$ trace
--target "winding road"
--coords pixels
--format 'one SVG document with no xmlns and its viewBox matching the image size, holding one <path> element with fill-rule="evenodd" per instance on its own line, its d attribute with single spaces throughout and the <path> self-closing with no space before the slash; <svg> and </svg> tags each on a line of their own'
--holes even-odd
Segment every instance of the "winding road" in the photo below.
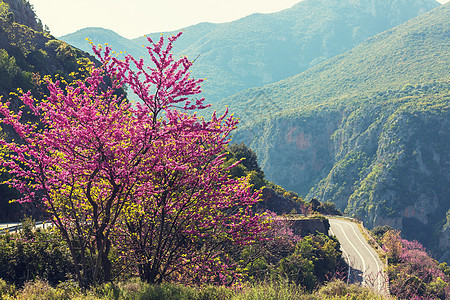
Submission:
<svg viewBox="0 0 450 300">
<path fill-rule="evenodd" d="M 341 249 L 346 260 L 350 267 L 350 271 L 348 279 L 349 283 L 360 283 L 371 288 L 381 294 L 386 295 L 388 294 L 387 279 L 384 269 L 384 265 L 375 251 L 368 243 L 360 231 L 357 224 L 348 220 L 342 219 L 329 218 L 330 226 L 330 233 L 338 238 L 341 245 Z"/>
</svg>

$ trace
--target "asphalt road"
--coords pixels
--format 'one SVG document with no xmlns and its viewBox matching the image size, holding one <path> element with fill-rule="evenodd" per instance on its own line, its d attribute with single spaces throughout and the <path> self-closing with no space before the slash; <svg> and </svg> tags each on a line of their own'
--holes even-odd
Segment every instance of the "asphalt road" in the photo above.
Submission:
<svg viewBox="0 0 450 300">
<path fill-rule="evenodd" d="M 382 294 L 387 295 L 387 278 L 384 269 L 384 265 L 375 251 L 368 243 L 360 231 L 357 224 L 348 220 L 330 218 L 330 233 L 337 237 L 341 245 L 341 249 L 346 260 L 350 267 L 350 274 L 348 279 L 349 283 L 361 283 L 361 284 L 369 287 Z"/>
</svg>

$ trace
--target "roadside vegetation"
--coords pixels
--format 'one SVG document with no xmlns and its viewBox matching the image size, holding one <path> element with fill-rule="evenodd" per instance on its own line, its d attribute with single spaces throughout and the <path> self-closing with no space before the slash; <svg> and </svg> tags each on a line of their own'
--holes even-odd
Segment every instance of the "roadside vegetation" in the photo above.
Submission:
<svg viewBox="0 0 450 300">
<path fill-rule="evenodd" d="M 266 180 L 253 151 L 242 144 L 230 145 L 231 133 L 239 123 L 229 112 L 206 119 L 195 114 L 207 106 L 199 95 L 201 80 L 191 78 L 189 68 L 194 64 L 185 57 L 175 60 L 171 52 L 173 44 L 181 34 L 156 41 L 149 38 L 150 67 L 130 56 L 119 61 L 109 47 L 93 49 L 98 59 L 97 64 L 91 63 L 82 53 L 51 37 L 46 31 L 31 30 L 15 21 L 20 17 L 8 12 L 8 5 L 0 1 L 0 24 L 2 36 L 11 43 L 0 52 L 0 74 L 2 138 L 0 142 L 0 176 L 3 184 L 16 190 L 0 201 L 5 204 L 12 196 L 19 202 L 39 208 L 42 216 L 51 220 L 53 228 L 37 229 L 31 219 L 24 220 L 22 231 L 0 235 L 0 299 L 382 299 L 367 288 L 344 283 L 347 268 L 337 239 L 321 233 L 298 237 L 291 228 L 291 219 L 256 210 L 263 200 L 262 191 L 266 188 L 291 205 L 290 214 L 342 214 L 332 202 L 309 201 Z M 390 260 L 391 288 L 398 297 L 448 297 L 449 268 L 430 259 L 421 245 L 402 240 L 397 233 L 388 231 L 381 238 Z M 135 93 L 142 102 L 132 105 L 125 94 L 126 89 Z M 31 91 L 10 95 L 18 87 Z M 39 72 L 57 74 L 42 79 Z M 48 63 L 54 57 L 57 63 Z"/>
<path fill-rule="evenodd" d="M 388 226 L 381 226 L 373 229 L 372 232 L 383 249 L 386 253 L 388 260 L 388 270 L 390 293 L 400 299 L 449 299 L 450 295 L 450 267 L 445 263 L 441 263 L 430 257 L 423 245 L 416 241 L 409 241 L 402 238 L 400 231 L 395 230 Z"/>
<path fill-rule="evenodd" d="M 177 300 L 254 300 L 259 299 L 276 300 L 286 300 L 297 299 L 302 300 L 337 299 L 352 299 L 356 300 L 375 299 L 386 299 L 367 288 L 354 285 L 347 285 L 341 280 L 333 281 L 311 293 L 304 292 L 301 287 L 280 281 L 249 284 L 236 288 L 209 285 L 201 286 L 187 286 L 176 284 L 166 283 L 158 285 L 153 285 L 136 280 L 132 280 L 115 284 L 109 283 L 83 293 L 73 282 L 65 282 L 55 287 L 51 287 L 47 282 L 40 280 L 28 283 L 21 289 L 17 290 L 12 286 L 8 286 L 0 278 L 0 290 L 2 299 L 73 299 L 105 300 L 114 299 L 130 299 L 162 300 L 166 299 Z"/>
<path fill-rule="evenodd" d="M 0 238 L 2 297 L 24 299 L 53 299 L 75 298 L 82 294 L 88 297 L 127 297 L 129 286 L 142 293 L 182 293 L 184 298 L 217 299 L 207 293 L 225 295 L 263 293 L 264 287 L 277 298 L 280 293 L 311 294 L 321 286 L 345 277 L 346 266 L 337 240 L 324 234 L 318 234 L 301 237 L 293 234 L 289 220 L 275 218 L 275 214 L 254 212 L 251 207 L 261 200 L 259 190 L 265 182 L 254 154 L 243 146 L 233 147 L 227 152 L 230 132 L 237 126 L 237 120 L 226 115 L 213 115 L 209 121 L 187 112 L 203 109 L 203 99 L 189 100 L 199 94 L 201 80 L 191 79 L 189 69 L 192 63 L 185 57 L 175 61 L 171 53 L 172 45 L 179 35 L 155 42 L 150 39 L 149 53 L 154 67 L 146 70 L 141 62 L 129 56 L 123 61 L 114 58 L 109 47 L 94 49 L 101 63 L 101 67 L 89 66 L 87 78 L 69 81 L 44 78 L 50 94 L 39 100 L 29 93 L 18 95 L 25 107 L 19 110 L 8 101 L 1 105 L 2 125 L 12 127 L 21 144 L 3 138 L 0 163 L 5 174 L 4 183 L 20 192 L 18 202 L 36 204 L 53 222 L 51 229 L 35 229 L 31 220 L 25 221 L 21 232 L 4 234 Z M 132 107 L 122 92 L 125 85 L 141 97 L 142 103 Z M 240 150 L 246 152 L 247 160 L 235 159 Z M 307 205 L 318 209 L 322 204 L 318 201 Z M 300 200 L 298 196 L 283 192 L 293 200 Z M 130 68 L 133 63 L 138 71 Z"/>
<path fill-rule="evenodd" d="M 116 267 L 113 272 L 116 280 L 83 290 L 74 278 L 73 267 L 67 245 L 60 237 L 55 228 L 35 229 L 32 220 L 24 220 L 22 230 L 17 233 L 8 233 L 0 236 L 0 299 L 175 299 L 200 299 L 204 300 L 211 299 L 364 299 L 384 299 L 367 288 L 355 285 L 348 285 L 342 280 L 345 276 L 345 265 L 342 261 L 338 241 L 322 234 L 301 238 L 292 234 L 287 221 L 280 221 L 274 224 L 267 241 L 244 249 L 234 258 L 248 263 L 245 267 L 245 274 L 240 281 L 231 286 L 208 284 L 185 285 L 180 283 L 166 282 L 159 284 L 152 284 L 141 281 L 134 272 L 120 273 Z"/>
</svg>

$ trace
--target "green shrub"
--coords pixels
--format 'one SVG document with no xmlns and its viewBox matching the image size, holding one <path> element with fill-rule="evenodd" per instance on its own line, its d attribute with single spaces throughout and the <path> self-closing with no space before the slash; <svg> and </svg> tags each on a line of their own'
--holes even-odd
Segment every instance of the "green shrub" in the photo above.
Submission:
<svg viewBox="0 0 450 300">
<path fill-rule="evenodd" d="M 37 280 L 33 282 L 27 282 L 17 296 L 17 300 L 40 300 L 67 299 L 71 299 L 70 296 L 66 294 L 64 290 L 52 288 L 48 282 L 41 280 Z"/>
<path fill-rule="evenodd" d="M 14 285 L 10 285 L 5 281 L 2 279 L 0 279 L 0 300 L 12 298 L 15 294 L 16 292 L 16 290 Z"/>
<path fill-rule="evenodd" d="M 297 285 L 288 283 L 284 281 L 273 281 L 269 282 L 266 282 L 245 287 L 242 290 L 238 291 L 232 299 L 235 300 L 254 300 L 265 299 L 269 300 L 273 299 L 280 300 L 303 299 L 304 293 L 303 289 Z"/>
<path fill-rule="evenodd" d="M 167 300 L 257 300 L 261 299 L 268 300 L 291 300 L 347 299 L 357 300 L 362 299 L 385 299 L 380 295 L 376 294 L 368 288 L 357 285 L 348 285 L 340 280 L 331 281 L 313 293 L 306 293 L 303 287 L 290 283 L 283 279 L 267 281 L 252 284 L 248 283 L 238 287 L 229 287 L 208 285 L 202 286 L 186 286 L 178 284 L 165 283 L 161 284 L 147 284 L 136 278 L 128 281 L 115 284 L 108 283 L 82 293 L 74 281 L 68 281 L 60 284 L 55 288 L 51 287 L 48 282 L 41 280 L 26 283 L 20 291 L 16 291 L 14 287 L 9 285 L 4 281 L 0 279 L 0 299 L 24 299 L 28 300 L 53 299 L 106 300 L 112 299 L 117 300 Z"/>
<path fill-rule="evenodd" d="M 393 230 L 393 228 L 392 227 L 388 225 L 383 225 L 385 226 L 380 226 L 374 227 L 371 231 L 372 234 L 376 237 L 377 241 L 381 241 L 380 240 L 387 231 Z"/>
<path fill-rule="evenodd" d="M 101 288 L 101 292 L 97 291 L 95 295 L 104 297 L 107 299 L 138 299 L 161 300 L 166 299 L 181 300 L 185 299 L 200 300 L 206 300 L 210 299 L 225 300 L 231 299 L 233 294 L 233 290 L 222 286 L 214 286 L 210 285 L 199 287 L 191 287 L 178 284 L 165 283 L 161 284 L 150 284 L 135 280 L 119 284 L 116 286 L 106 284 Z"/>
<path fill-rule="evenodd" d="M 8 12 L 6 16 L 6 19 L 8 23 L 14 23 L 15 21 L 15 16 L 13 12 Z"/>
<path fill-rule="evenodd" d="M 68 279 L 68 274 L 72 272 L 73 265 L 72 265 L 67 245 L 60 237 L 54 229 L 35 229 L 32 220 L 27 220 L 23 222 L 23 228 L 20 232 L 13 234 L 7 234 L 0 236 L 0 277 L 9 283 L 12 283 L 18 286 L 23 286 L 25 282 L 39 278 L 43 278 L 53 285 L 57 284 Z"/>
<path fill-rule="evenodd" d="M 318 292 L 314 294 L 320 298 L 318 299 L 352 299 L 356 300 L 359 299 L 363 300 L 370 299 L 383 299 L 383 297 L 377 294 L 373 291 L 367 287 L 363 287 L 356 284 L 348 285 L 341 280 L 336 280 L 330 282 L 326 285 L 320 288 Z"/>
<path fill-rule="evenodd" d="M 336 239 L 320 233 L 316 235 L 310 235 L 302 239 L 297 243 L 295 251 L 290 255 L 280 261 L 278 271 L 280 275 L 286 278 L 291 282 L 301 285 L 311 291 L 319 285 L 324 283 L 334 278 L 339 278 L 345 276 L 345 272 L 340 270 L 346 270 L 346 265 L 342 258 L 342 253 L 339 249 L 340 245 Z"/>
</svg>

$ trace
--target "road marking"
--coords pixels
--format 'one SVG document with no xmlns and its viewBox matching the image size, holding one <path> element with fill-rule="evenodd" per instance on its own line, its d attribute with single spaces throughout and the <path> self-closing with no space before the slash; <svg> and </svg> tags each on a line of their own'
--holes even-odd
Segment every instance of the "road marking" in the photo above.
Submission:
<svg viewBox="0 0 450 300">
<path fill-rule="evenodd" d="M 345 237 L 356 252 L 359 256 L 362 262 L 363 266 L 362 270 L 364 275 L 364 273 L 366 269 L 365 262 L 362 255 L 361 254 L 353 244 L 348 237 L 345 232 L 342 226 L 336 222 L 335 223 L 336 225 L 340 227 Z M 365 277 L 363 274 L 363 285 L 365 282 Z"/>
<path fill-rule="evenodd" d="M 379 278 L 380 272 L 380 268 L 378 262 L 370 250 L 366 245 L 360 238 L 358 234 L 356 232 L 354 228 L 354 226 L 351 226 L 356 236 L 361 243 L 367 250 L 373 259 L 377 266 L 377 270 L 378 284 L 378 291 L 381 292 L 381 281 L 380 283 L 381 278 Z"/>
<path fill-rule="evenodd" d="M 345 250 L 341 247 L 344 254 L 348 263 L 349 267 L 347 279 L 347 285 L 349 282 L 350 274 L 351 272 L 350 259 L 348 255 Z M 334 233 L 332 229 L 330 227 L 329 231 L 331 232 L 331 234 L 337 237 Z"/>
</svg>

